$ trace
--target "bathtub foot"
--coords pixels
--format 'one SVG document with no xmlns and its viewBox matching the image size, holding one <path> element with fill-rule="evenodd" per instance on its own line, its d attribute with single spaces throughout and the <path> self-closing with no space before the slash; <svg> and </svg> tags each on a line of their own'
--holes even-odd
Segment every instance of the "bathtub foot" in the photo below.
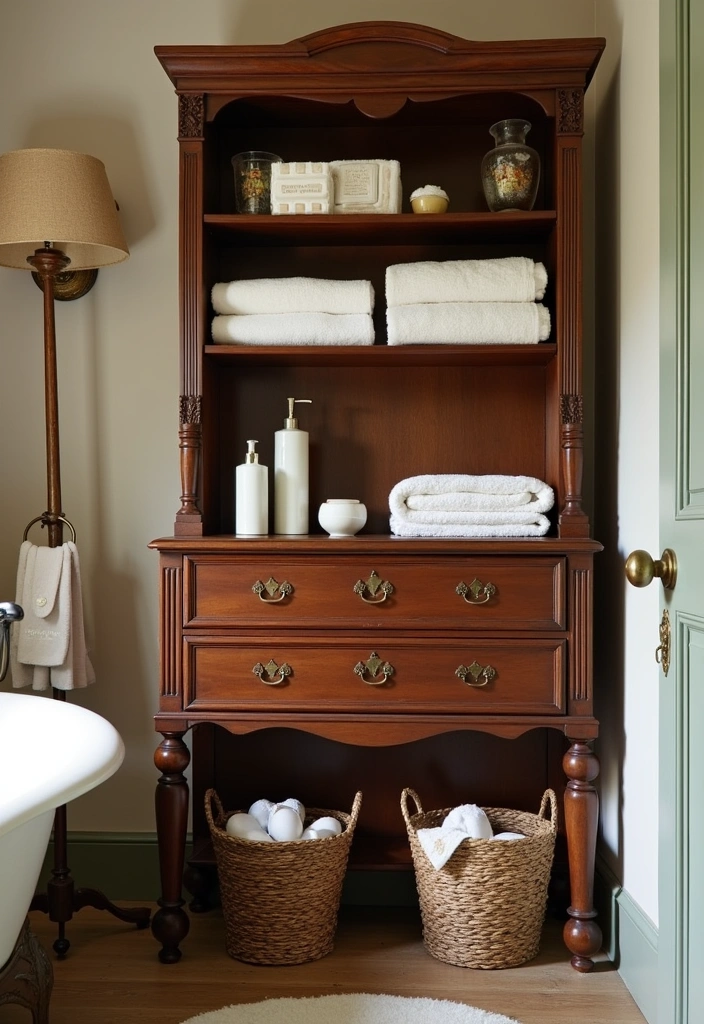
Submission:
<svg viewBox="0 0 704 1024">
<path fill-rule="evenodd" d="M 17 1004 L 31 1011 L 34 1024 L 49 1024 L 49 1005 L 53 984 L 53 972 L 51 962 L 44 949 L 29 927 L 29 921 L 26 920 L 10 960 L 0 970 L 0 1006 L 4 1004 Z"/>
</svg>

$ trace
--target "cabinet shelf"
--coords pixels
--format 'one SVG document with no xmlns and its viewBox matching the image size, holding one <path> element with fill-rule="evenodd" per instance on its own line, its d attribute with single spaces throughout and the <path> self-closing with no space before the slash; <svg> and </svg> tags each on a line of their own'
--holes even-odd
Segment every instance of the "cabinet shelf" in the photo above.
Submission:
<svg viewBox="0 0 704 1024">
<path fill-rule="evenodd" d="M 499 213 L 481 212 L 416 215 L 411 213 L 394 214 L 302 215 L 270 215 L 204 214 L 205 229 L 222 240 L 230 238 L 233 243 L 258 246 L 446 244 L 546 239 L 556 225 L 557 215 L 555 210 L 538 210 L 527 212 L 509 212 Z"/>
<path fill-rule="evenodd" d="M 246 346 L 217 344 L 205 345 L 204 353 L 217 364 L 228 365 L 232 363 L 239 365 L 306 366 L 411 367 L 519 365 L 541 366 L 549 364 L 556 355 L 557 344 L 547 342 L 534 345 L 417 345 L 391 346 L 384 344 L 365 346 Z"/>
</svg>

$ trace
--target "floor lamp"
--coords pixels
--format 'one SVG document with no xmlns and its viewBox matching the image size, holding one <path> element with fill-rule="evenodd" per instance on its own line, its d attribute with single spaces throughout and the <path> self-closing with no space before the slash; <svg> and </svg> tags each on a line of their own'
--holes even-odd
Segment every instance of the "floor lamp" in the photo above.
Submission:
<svg viewBox="0 0 704 1024">
<path fill-rule="evenodd" d="M 94 157 L 64 149 L 21 149 L 0 155 L 0 265 L 32 271 L 43 292 L 47 495 L 47 510 L 29 523 L 24 537 L 35 522 L 47 527 L 49 547 L 57 547 L 63 543 L 63 527 L 67 524 L 75 540 L 75 530 L 62 511 L 54 299 L 77 299 L 93 286 L 98 268 L 123 261 L 129 254 L 103 163 Z M 67 862 L 66 806 L 57 809 L 54 821 L 54 865 L 46 893 L 36 895 L 31 908 L 46 912 L 58 925 L 58 936 L 53 948 L 58 957 L 65 956 L 71 943 L 65 938 L 65 924 L 77 910 L 87 906 L 107 911 L 126 922 L 146 928 L 151 914 L 148 908 L 120 909 L 95 889 L 76 889 Z M 65 691 L 53 688 L 53 699 L 66 700 Z"/>
</svg>

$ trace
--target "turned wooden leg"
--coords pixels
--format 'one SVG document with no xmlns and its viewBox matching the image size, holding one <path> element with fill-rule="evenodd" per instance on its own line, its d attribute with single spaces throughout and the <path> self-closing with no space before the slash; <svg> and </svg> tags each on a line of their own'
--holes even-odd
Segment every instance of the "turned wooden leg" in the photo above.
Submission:
<svg viewBox="0 0 704 1024">
<path fill-rule="evenodd" d="M 563 933 L 565 944 L 572 954 L 571 964 L 579 972 L 589 972 L 594 966 L 592 958 L 601 948 L 602 933 L 595 921 L 596 913 L 593 906 L 593 888 L 598 816 L 598 796 L 592 782 L 599 774 L 599 762 L 586 741 L 570 739 L 571 745 L 563 760 L 563 767 L 568 778 L 564 802 L 570 878 L 571 904 L 568 910 L 570 918 L 565 925 Z"/>
<path fill-rule="evenodd" d="M 181 956 L 179 945 L 188 933 L 190 925 L 189 917 L 183 909 L 182 884 L 184 867 L 189 793 L 184 773 L 190 762 L 190 753 L 182 738 L 184 733 L 163 733 L 163 739 L 155 753 L 155 765 L 162 773 L 157 785 L 155 797 L 156 820 L 162 892 L 158 910 L 152 919 L 152 934 L 163 945 L 158 955 L 162 963 L 177 963 Z"/>
</svg>

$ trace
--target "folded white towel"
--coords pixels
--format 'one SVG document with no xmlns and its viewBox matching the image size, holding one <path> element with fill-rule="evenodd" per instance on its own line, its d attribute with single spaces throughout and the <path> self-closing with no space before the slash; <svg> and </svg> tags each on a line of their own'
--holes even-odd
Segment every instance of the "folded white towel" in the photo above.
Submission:
<svg viewBox="0 0 704 1024">
<path fill-rule="evenodd" d="M 485 525 L 456 524 L 446 525 L 413 524 L 390 517 L 390 532 L 396 536 L 404 537 L 431 538 L 458 538 L 463 539 L 478 538 L 543 536 L 549 531 L 550 523 L 547 517 L 538 515 L 532 525 L 507 524 Z"/>
<path fill-rule="evenodd" d="M 550 524 L 544 513 L 554 505 L 554 490 L 539 478 L 516 475 L 425 474 L 404 479 L 395 485 L 389 495 L 390 531 L 397 536 L 438 537 L 540 536 L 547 532 Z"/>
<path fill-rule="evenodd" d="M 372 313 L 374 308 L 374 290 L 370 281 L 362 280 L 332 280 L 302 277 L 269 278 L 216 283 L 211 289 L 211 299 L 214 311 L 218 314 L 233 315 L 315 312 L 337 314 Z"/>
<path fill-rule="evenodd" d="M 543 298 L 547 282 L 547 273 L 544 265 L 526 257 L 509 257 L 500 259 L 431 261 L 392 265 L 387 268 L 385 289 L 387 306 L 426 303 L 453 302 L 532 302 Z"/>
<path fill-rule="evenodd" d="M 533 344 L 547 340 L 550 334 L 550 312 L 543 304 L 531 302 L 446 302 L 442 303 L 421 303 L 390 307 L 386 310 L 388 345 L 416 344 Z"/>
<path fill-rule="evenodd" d="M 480 475 L 460 474 L 423 474 L 402 479 L 392 489 L 389 496 L 389 507 L 392 514 L 407 517 L 413 512 L 418 512 L 417 521 L 423 521 L 420 514 L 436 512 L 501 512 L 508 511 L 538 513 L 547 512 L 554 505 L 554 491 L 548 484 L 538 478 L 522 475 L 484 474 Z"/>
<path fill-rule="evenodd" d="M 489 820 L 483 809 L 473 804 L 456 807 L 447 814 L 440 827 L 420 829 L 416 833 L 420 844 L 434 867 L 438 870 L 444 866 L 461 843 L 467 839 L 492 839 L 493 831 Z"/>
<path fill-rule="evenodd" d="M 64 690 L 86 686 L 96 680 L 85 643 L 79 561 L 77 548 L 72 541 L 55 548 L 38 547 L 25 540 L 20 549 L 17 579 L 17 601 L 24 609 L 25 615 L 11 634 L 11 659 L 13 686 L 19 688 L 30 685 L 36 690 L 46 689 L 49 685 Z"/>
<path fill-rule="evenodd" d="M 374 326 L 370 314 L 335 314 L 310 312 L 286 314 L 281 313 L 219 316 L 214 317 L 211 331 L 215 343 L 250 345 L 369 345 L 374 344 Z"/>
</svg>

